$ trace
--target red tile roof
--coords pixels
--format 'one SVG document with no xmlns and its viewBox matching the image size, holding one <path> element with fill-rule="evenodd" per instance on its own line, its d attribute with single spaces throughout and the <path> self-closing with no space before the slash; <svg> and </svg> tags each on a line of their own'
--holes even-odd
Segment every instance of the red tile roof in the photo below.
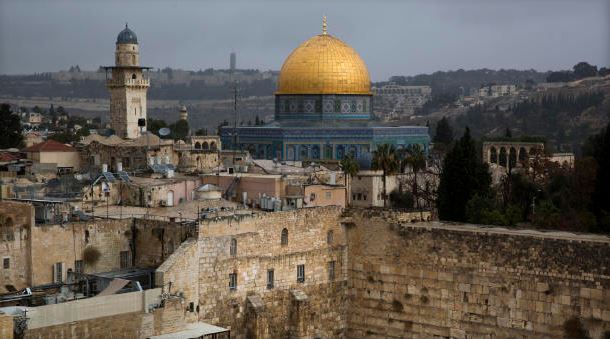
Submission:
<svg viewBox="0 0 610 339">
<path fill-rule="evenodd" d="M 31 146 L 24 149 L 23 152 L 73 152 L 77 150 L 73 147 L 54 140 L 47 140 L 47 141 L 37 144 Z"/>
<path fill-rule="evenodd" d="M 16 161 L 25 157 L 22 153 L 16 152 L 0 151 L 0 162 L 9 162 Z"/>
</svg>

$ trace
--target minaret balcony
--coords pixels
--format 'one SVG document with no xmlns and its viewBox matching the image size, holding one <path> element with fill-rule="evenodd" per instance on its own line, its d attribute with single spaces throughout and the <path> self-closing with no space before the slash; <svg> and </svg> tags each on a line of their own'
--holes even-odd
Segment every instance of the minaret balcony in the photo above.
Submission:
<svg viewBox="0 0 610 339">
<path fill-rule="evenodd" d="M 126 86 L 133 87 L 150 87 L 150 80 L 148 79 L 131 79 L 119 80 L 111 79 L 106 81 L 106 86 L 109 87 L 122 87 Z"/>
</svg>

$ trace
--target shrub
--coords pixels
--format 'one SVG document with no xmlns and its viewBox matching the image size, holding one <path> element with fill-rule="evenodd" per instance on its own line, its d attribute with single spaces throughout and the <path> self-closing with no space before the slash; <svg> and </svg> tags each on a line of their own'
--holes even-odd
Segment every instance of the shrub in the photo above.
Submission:
<svg viewBox="0 0 610 339">
<path fill-rule="evenodd" d="M 83 254 L 83 260 L 85 264 L 89 265 L 93 265 L 98 262 L 99 258 L 101 257 L 101 253 L 96 247 L 92 246 L 89 246 L 84 249 Z"/>
</svg>

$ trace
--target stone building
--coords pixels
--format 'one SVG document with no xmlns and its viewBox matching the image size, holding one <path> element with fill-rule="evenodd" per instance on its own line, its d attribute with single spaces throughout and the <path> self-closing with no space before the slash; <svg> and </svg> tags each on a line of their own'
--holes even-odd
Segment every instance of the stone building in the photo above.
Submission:
<svg viewBox="0 0 610 339">
<path fill-rule="evenodd" d="M 141 134 L 141 129 L 145 125 L 147 114 L 147 100 L 146 95 L 150 82 L 145 76 L 143 71 L 151 68 L 140 66 L 139 46 L 136 34 L 128 28 L 127 23 L 125 29 L 118 34 L 116 42 L 115 61 L 115 66 L 104 67 L 107 72 L 111 70 L 111 78 L 106 80 L 106 85 L 110 92 L 110 113 L 111 127 L 119 137 L 124 138 L 133 139 L 138 138 Z"/>
<path fill-rule="evenodd" d="M 27 153 L 27 159 L 31 161 L 34 164 L 50 165 L 56 168 L 57 172 L 61 174 L 65 173 L 78 172 L 81 168 L 81 161 L 78 150 L 72 146 L 66 145 L 54 140 L 48 140 L 41 143 L 33 145 L 22 150 L 22 152 Z"/>
<path fill-rule="evenodd" d="M 506 168 L 511 167 L 516 167 L 518 163 L 525 161 L 532 155 L 544 152 L 544 143 L 540 142 L 499 141 L 489 141 L 483 143 L 483 162 L 490 164 L 497 164 L 502 167 Z"/>
<path fill-rule="evenodd" d="M 432 98 L 432 90 L 430 86 L 404 86 L 393 83 L 388 84 L 380 87 L 373 87 L 372 91 L 374 95 L 375 103 L 376 113 L 388 114 L 393 113 L 398 117 L 402 115 L 412 115 L 427 102 Z"/>
</svg>

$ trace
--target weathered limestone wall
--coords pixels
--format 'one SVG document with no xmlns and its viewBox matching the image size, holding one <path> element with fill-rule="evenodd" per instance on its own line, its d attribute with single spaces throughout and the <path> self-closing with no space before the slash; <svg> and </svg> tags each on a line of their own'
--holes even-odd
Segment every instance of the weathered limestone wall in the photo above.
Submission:
<svg viewBox="0 0 610 339">
<path fill-rule="evenodd" d="M 326 338 L 342 336 L 345 330 L 345 309 L 346 291 L 343 287 L 346 281 L 345 235 L 338 219 L 342 209 L 335 207 L 305 209 L 289 212 L 263 213 L 253 217 L 205 222 L 200 228 L 198 245 L 199 251 L 199 320 L 231 328 L 232 334 L 239 338 L 249 337 L 260 338 L 321 336 Z M 305 279 L 303 283 L 297 282 L 297 265 L 305 264 Z M 272 289 L 267 288 L 267 269 L 274 269 L 274 285 Z M 233 273 L 237 274 L 236 290 L 229 289 L 229 275 Z M 281 233 L 285 227 L 288 231 L 288 245 L 281 245 Z M 331 280 L 329 276 L 329 264 L 331 260 L 335 262 L 335 277 Z M 236 254 L 232 257 L 230 249 L 232 239 L 236 239 L 237 247 Z M 328 231 L 332 231 L 332 241 L 328 242 Z"/>
<path fill-rule="evenodd" d="M 13 337 L 13 331 L 14 327 L 13 322 L 13 316 L 0 312 L 0 338 L 7 339 L 12 339 Z"/>
<path fill-rule="evenodd" d="M 69 338 L 116 338 L 120 339 L 147 338 L 153 335 L 154 326 L 153 322 L 152 315 L 138 312 L 130 313 L 92 319 L 40 328 L 27 330 L 23 339 Z"/>
<path fill-rule="evenodd" d="M 149 289 L 149 290 L 77 300 L 58 304 L 54 304 L 36 307 L 29 310 L 27 329 L 25 333 L 25 338 L 147 338 L 154 334 L 154 315 L 146 313 L 152 305 L 158 305 L 160 301 L 161 289 Z"/>
<path fill-rule="evenodd" d="M 74 222 L 63 225 L 40 225 L 31 228 L 31 248 L 32 274 L 31 285 L 45 284 L 53 282 L 53 265 L 60 262 L 64 264 L 63 277 L 65 282 L 67 269 L 75 270 L 75 260 L 83 260 L 84 250 L 88 247 L 97 249 L 101 254 L 97 262 L 84 263 L 84 272 L 89 273 L 116 270 L 120 268 L 120 251 L 130 251 L 130 238 L 131 220 L 98 219 L 94 221 L 80 222 Z"/>
<path fill-rule="evenodd" d="M 554 338 L 564 336 L 564 322 L 573 317 L 581 317 L 584 324 L 594 338 L 600 338 L 604 331 L 610 330 L 610 238 L 602 236 L 512 230 L 465 225 L 454 225 L 434 223 L 404 224 L 393 223 L 389 215 L 378 217 L 361 212 L 344 220 L 349 221 L 348 239 L 349 247 L 349 288 L 348 337 L 400 338 L 404 337 L 507 338 Z"/>
<path fill-rule="evenodd" d="M 156 271 L 155 280 L 158 287 L 162 287 L 165 293 L 175 294 L 178 292 L 182 293 L 184 304 L 179 306 L 183 309 L 189 309 L 192 302 L 194 307 L 198 305 L 199 299 L 198 288 L 199 266 L 198 247 L 196 239 L 189 239 L 183 243 Z M 197 320 L 197 313 L 188 311 L 188 313 L 181 314 L 182 318 L 188 318 L 189 323 Z"/>
<path fill-rule="evenodd" d="M 197 226 L 186 226 L 179 223 L 156 220 L 135 219 L 136 234 L 135 237 L 135 266 L 142 267 L 157 267 L 163 263 L 181 244 L 185 240 L 192 237 L 197 238 Z"/>
<path fill-rule="evenodd" d="M 29 232 L 30 226 L 34 224 L 34 210 L 31 205 L 23 203 L 1 200 L 0 203 L 0 293 L 8 292 L 5 287 L 10 284 L 16 289 L 22 289 L 29 285 L 30 271 L 29 254 L 30 250 L 29 241 Z M 8 268 L 4 267 L 6 260 Z"/>
</svg>

